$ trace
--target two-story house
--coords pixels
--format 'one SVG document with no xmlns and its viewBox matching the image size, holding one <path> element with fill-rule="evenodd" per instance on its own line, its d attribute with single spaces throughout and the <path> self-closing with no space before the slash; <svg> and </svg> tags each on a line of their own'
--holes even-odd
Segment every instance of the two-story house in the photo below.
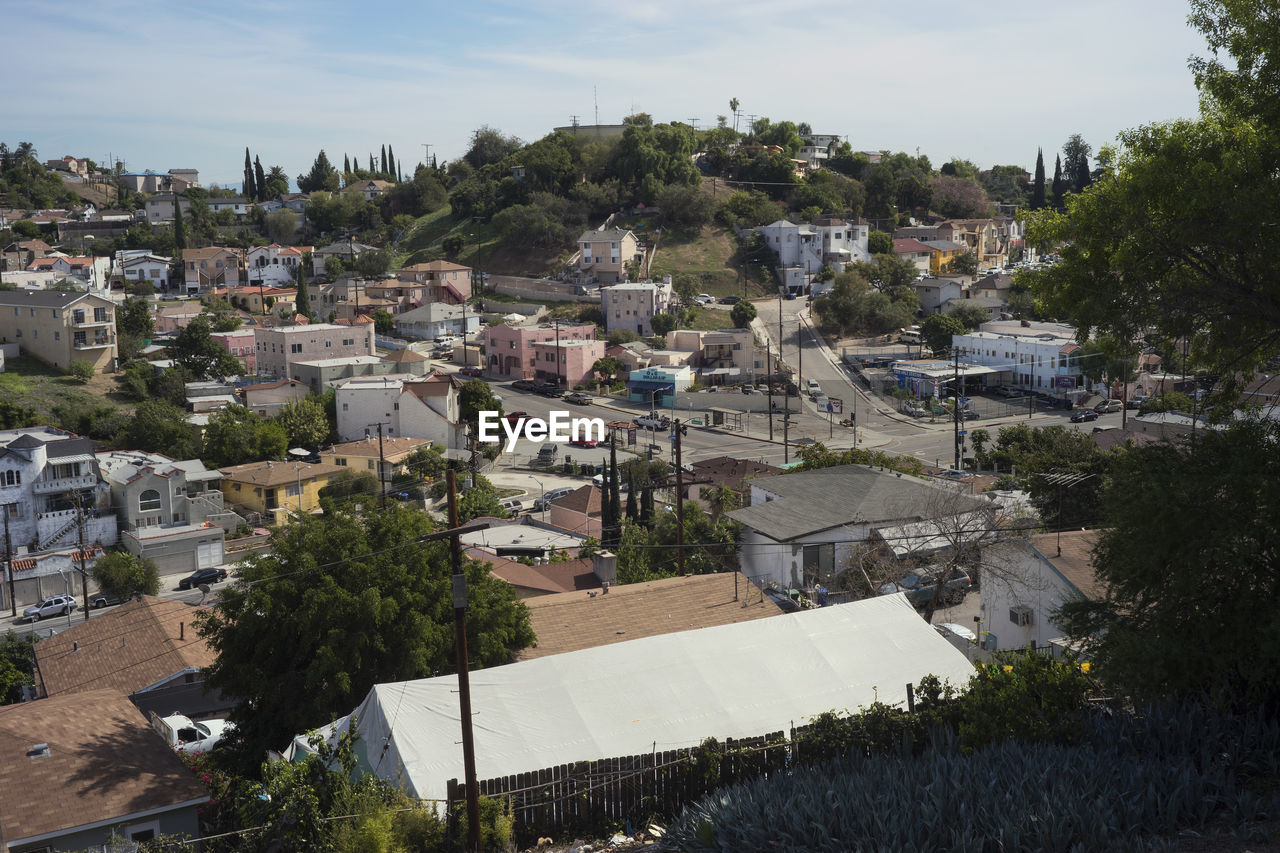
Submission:
<svg viewBox="0 0 1280 853">
<path fill-rule="evenodd" d="M 473 272 L 471 268 L 444 260 L 436 260 L 403 267 L 395 273 L 400 281 L 413 282 L 429 286 L 422 298 L 422 302 L 443 302 L 454 304 L 469 299 L 472 293 L 472 280 Z"/>
<path fill-rule="evenodd" d="M 326 275 L 326 263 L 329 258 L 336 258 L 341 261 L 346 269 L 350 269 L 358 258 L 365 252 L 374 250 L 374 247 L 351 240 L 332 244 L 314 250 L 312 254 L 313 275 L 317 276 Z"/>
<path fill-rule="evenodd" d="M 532 379 L 539 367 L 534 349 L 536 343 L 545 342 L 596 339 L 596 327 L 592 324 L 522 326 L 501 324 L 486 328 L 483 333 L 486 358 L 485 375 L 497 379 Z"/>
<path fill-rule="evenodd" d="M 212 215 L 224 212 L 229 212 L 235 217 L 236 221 L 241 221 L 247 216 L 252 204 L 248 199 L 241 197 L 210 197 L 205 200 Z"/>
<path fill-rule="evenodd" d="M 252 286 L 263 285 L 289 285 L 296 282 L 304 254 L 312 250 L 311 246 L 282 246 L 274 243 L 270 245 L 250 248 L 247 253 L 247 261 L 248 283 Z"/>
<path fill-rule="evenodd" d="M 0 292 L 0 343 L 18 343 L 22 352 L 54 367 L 65 370 L 72 362 L 83 361 L 92 365 L 97 372 L 110 372 L 116 369 L 117 356 L 114 303 L 96 294 L 73 292 L 19 290 Z"/>
<path fill-rule="evenodd" d="M 431 303 L 397 314 L 394 320 L 397 337 L 425 340 L 430 340 L 443 335 L 463 335 L 476 331 L 480 325 L 480 317 L 475 311 L 469 310 L 465 304 L 455 305 L 440 303 Z"/>
<path fill-rule="evenodd" d="M 249 513 L 258 513 L 268 517 L 272 526 L 284 523 L 292 513 L 313 513 L 319 508 L 319 494 L 332 477 L 344 471 L 342 467 L 326 463 L 286 462 L 266 461 L 229 467 L 221 470 L 223 495 L 226 502 Z"/>
<path fill-rule="evenodd" d="M 662 282 L 628 282 L 600 288 L 601 310 L 607 332 L 628 328 L 644 338 L 653 335 L 652 322 L 653 316 L 669 313 L 674 301 L 674 292 L 671 277 L 667 276 Z"/>
<path fill-rule="evenodd" d="M 6 271 L 27 270 L 32 261 L 45 257 L 52 252 L 52 247 L 40 239 L 19 240 L 6 246 L 0 256 L 0 270 Z"/>
<path fill-rule="evenodd" d="M 157 453 L 118 450 L 96 453 L 102 476 L 110 489 L 111 501 L 118 518 L 121 543 L 131 554 L 153 560 L 163 572 L 178 572 L 219 565 L 223 562 L 224 533 L 245 522 L 242 517 L 224 507 L 219 471 L 206 469 L 200 460 L 176 461 Z"/>
<path fill-rule="evenodd" d="M 342 189 L 342 193 L 358 193 L 371 202 L 379 198 L 396 186 L 395 182 L 377 179 L 355 180 Z"/>
<path fill-rule="evenodd" d="M 723 329 L 716 331 L 676 330 L 668 333 L 666 337 L 666 350 L 687 351 L 696 353 L 693 361 L 699 372 L 701 384 L 718 385 L 741 381 L 754 382 L 755 377 L 769 373 L 765 350 L 755 344 L 754 335 L 750 329 Z"/>
<path fill-rule="evenodd" d="M 464 428 L 460 422 L 458 392 L 462 384 L 457 377 L 446 374 L 434 374 L 424 377 L 401 373 L 376 376 L 353 377 L 338 384 L 336 390 L 338 433 L 343 442 L 361 439 L 367 430 L 375 430 L 378 423 L 384 424 L 384 435 L 404 436 L 424 439 L 451 449 L 466 448 Z"/>
<path fill-rule="evenodd" d="M 256 362 L 259 373 L 283 378 L 291 376 L 289 365 L 294 362 L 375 355 L 375 334 L 373 322 L 369 321 L 345 325 L 325 323 L 255 329 Z"/>
<path fill-rule="evenodd" d="M 205 248 L 184 250 L 183 256 L 186 290 L 192 294 L 201 293 L 218 288 L 241 286 L 246 280 L 242 273 L 244 265 L 243 255 L 240 250 L 214 246 Z"/>
<path fill-rule="evenodd" d="M 579 273 L 600 282 L 618 282 L 626 279 L 626 264 L 644 258 L 639 242 L 632 231 L 621 229 L 612 229 L 607 231 L 586 231 L 577 239 L 580 256 L 578 267 Z"/>
<path fill-rule="evenodd" d="M 180 203 L 184 221 L 190 221 L 191 199 L 181 196 L 177 196 L 171 192 L 164 192 L 147 198 L 144 204 L 147 222 L 153 225 L 165 224 L 173 222 L 175 218 L 175 205 Z"/>
<path fill-rule="evenodd" d="M 792 223 L 787 220 L 780 220 L 755 229 L 778 256 L 778 273 L 783 286 L 794 294 L 807 292 L 814 276 L 827 264 L 839 272 L 853 262 L 871 260 L 868 246 L 870 227 L 866 220 L 848 221 L 836 218 L 821 218 L 812 223 Z"/>
<path fill-rule="evenodd" d="M 168 290 L 177 285 L 177 281 L 171 273 L 172 258 L 155 254 L 147 250 L 118 250 L 115 255 L 111 276 L 112 280 L 118 280 L 127 287 L 131 283 L 148 281 L 159 290 Z"/>
</svg>

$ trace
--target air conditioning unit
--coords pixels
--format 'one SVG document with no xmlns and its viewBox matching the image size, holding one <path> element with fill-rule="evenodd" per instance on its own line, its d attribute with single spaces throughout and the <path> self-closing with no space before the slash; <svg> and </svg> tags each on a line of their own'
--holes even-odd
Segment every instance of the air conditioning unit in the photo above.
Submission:
<svg viewBox="0 0 1280 853">
<path fill-rule="evenodd" d="M 1029 626 L 1033 624 L 1033 612 L 1029 607 L 1023 606 L 1018 606 L 1009 609 L 1009 619 L 1012 624 L 1019 626 Z"/>
</svg>

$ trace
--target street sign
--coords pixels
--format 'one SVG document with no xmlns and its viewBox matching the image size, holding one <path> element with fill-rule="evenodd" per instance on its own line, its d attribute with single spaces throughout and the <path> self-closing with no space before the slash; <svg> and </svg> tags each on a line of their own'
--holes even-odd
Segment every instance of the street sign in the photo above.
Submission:
<svg viewBox="0 0 1280 853">
<path fill-rule="evenodd" d="M 967 435 L 969 431 L 965 430 L 960 430 L 958 434 L 963 437 Z"/>
<path fill-rule="evenodd" d="M 692 425 L 698 426 L 702 426 L 704 422 L 700 419 L 694 419 L 691 421 Z"/>
</svg>

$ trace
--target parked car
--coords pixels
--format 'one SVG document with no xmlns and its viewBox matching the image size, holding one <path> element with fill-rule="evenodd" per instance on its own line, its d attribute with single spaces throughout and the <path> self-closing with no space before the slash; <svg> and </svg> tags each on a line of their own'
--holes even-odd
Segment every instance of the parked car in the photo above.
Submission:
<svg viewBox="0 0 1280 853">
<path fill-rule="evenodd" d="M 228 576 L 226 569 L 213 567 L 200 569 L 189 576 L 179 580 L 178 589 L 187 590 L 204 585 L 225 581 Z"/>
<path fill-rule="evenodd" d="M 741 388 L 741 393 L 749 395 L 759 393 L 756 388 L 754 384 L 743 384 Z"/>
<path fill-rule="evenodd" d="M 1146 395 L 1136 395 L 1127 401 L 1127 407 L 1130 409 L 1137 409 L 1150 400 L 1150 397 Z"/>
<path fill-rule="evenodd" d="M 957 469 L 951 469 L 943 472 L 940 476 L 945 479 L 960 480 L 973 478 L 974 474 L 970 472 Z"/>
<path fill-rule="evenodd" d="M 39 604 L 26 608 L 23 612 L 23 616 L 32 622 L 37 622 L 42 618 L 60 615 L 67 615 L 78 608 L 74 597 L 65 594 L 46 597 Z"/>
<path fill-rule="evenodd" d="M 964 420 L 980 419 L 981 417 L 980 413 L 971 408 L 965 408 L 960 411 L 961 419 Z"/>
<path fill-rule="evenodd" d="M 117 596 L 108 594 L 104 592 L 100 592 L 90 597 L 90 606 L 94 609 L 101 609 L 108 606 L 112 606 L 120 604 L 124 600 Z"/>
<path fill-rule="evenodd" d="M 726 296 L 719 299 L 719 304 L 730 305 L 734 305 L 742 301 L 742 297 L 736 296 Z"/>
<path fill-rule="evenodd" d="M 603 474 L 596 474 L 592 479 L 592 483 L 599 488 L 604 489 L 606 484 L 606 479 Z M 629 488 L 627 482 L 624 480 L 620 480 L 619 486 L 619 490 L 622 494 L 628 492 Z"/>
<path fill-rule="evenodd" d="M 903 592 L 912 605 L 918 608 L 926 607 L 934 598 L 938 580 L 938 570 L 925 569 L 909 573 L 896 582 L 890 582 L 881 586 L 879 591 L 881 595 L 893 594 Z M 941 604 L 961 602 L 972 586 L 970 578 L 962 569 L 954 568 L 941 588 Z"/>
<path fill-rule="evenodd" d="M 1071 415 L 1070 420 L 1073 423 L 1091 422 L 1097 420 L 1100 414 L 1096 411 L 1091 409 L 1082 409 L 1076 411 Z"/>
<path fill-rule="evenodd" d="M 473 366 L 468 366 L 460 369 L 459 374 L 466 377 L 477 378 L 481 376 L 482 372 L 481 368 Z"/>
<path fill-rule="evenodd" d="M 1121 411 L 1123 407 L 1122 401 L 1118 399 L 1100 401 L 1093 409 L 1100 414 L 1112 413 Z"/>
<path fill-rule="evenodd" d="M 551 382 L 543 382 L 535 385 L 534 392 L 542 396 L 555 398 L 563 396 L 565 392 L 557 383 Z"/>
<path fill-rule="evenodd" d="M 505 420 L 514 426 L 518 426 L 522 421 L 529 417 L 529 415 L 526 411 L 518 410 L 505 414 Z"/>
<path fill-rule="evenodd" d="M 555 464 L 559 451 L 559 445 L 554 442 L 546 442 L 541 446 L 535 459 L 531 460 L 531 465 L 539 467 L 549 467 Z"/>
<path fill-rule="evenodd" d="M 637 417 L 634 422 L 638 427 L 646 429 L 655 430 L 665 429 L 669 428 L 671 421 L 667 416 L 653 413 L 648 415 Z"/>
<path fill-rule="evenodd" d="M 700 293 L 695 298 L 695 302 L 700 305 L 714 304 L 715 298 L 706 293 Z"/>
<path fill-rule="evenodd" d="M 521 379 L 512 383 L 512 389 L 519 391 L 532 392 L 536 391 L 538 384 L 531 380 Z"/>
<path fill-rule="evenodd" d="M 593 398 L 588 394 L 581 392 L 573 392 L 564 397 L 565 402 L 580 405 L 589 405 L 593 402 Z"/>
<path fill-rule="evenodd" d="M 928 410 L 924 407 L 909 401 L 903 403 L 901 407 L 901 412 L 912 417 L 924 417 L 928 415 Z"/>
<path fill-rule="evenodd" d="M 514 516 L 520 513 L 523 509 L 523 502 L 518 498 L 512 498 L 501 499 L 498 504 L 503 510 Z"/>
<path fill-rule="evenodd" d="M 812 395 L 821 391 L 821 384 L 816 380 L 811 378 L 806 381 L 808 395 Z"/>
<path fill-rule="evenodd" d="M 532 507 L 533 511 L 540 512 L 548 509 L 551 503 L 573 492 L 576 489 L 569 487 L 562 487 L 547 492 L 541 497 L 535 500 Z"/>
</svg>

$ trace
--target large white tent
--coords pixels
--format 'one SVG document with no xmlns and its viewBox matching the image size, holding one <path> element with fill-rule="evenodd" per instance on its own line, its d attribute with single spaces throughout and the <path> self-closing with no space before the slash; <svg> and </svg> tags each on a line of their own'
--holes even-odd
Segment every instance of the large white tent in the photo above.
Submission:
<svg viewBox="0 0 1280 853">
<path fill-rule="evenodd" d="M 483 780 L 575 762 L 696 746 L 707 738 L 749 737 L 787 729 L 827 710 L 855 709 L 879 701 L 905 703 L 906 686 L 931 673 L 962 687 L 974 670 L 967 658 L 919 617 L 902 593 L 742 623 L 656 636 L 471 672 L 470 678 L 477 774 Z M 418 797 L 444 799 L 448 780 L 464 778 L 456 676 L 375 685 L 356 711 L 319 732 L 330 739 L 355 724 L 361 765 Z M 290 750 L 291 757 L 309 752 L 306 736 L 297 737 Z"/>
</svg>

